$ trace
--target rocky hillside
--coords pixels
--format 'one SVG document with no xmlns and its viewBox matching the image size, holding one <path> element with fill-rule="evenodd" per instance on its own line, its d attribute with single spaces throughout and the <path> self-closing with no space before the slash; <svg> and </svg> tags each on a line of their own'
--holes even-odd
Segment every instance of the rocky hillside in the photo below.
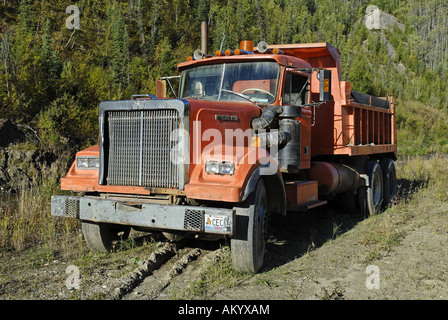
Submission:
<svg viewBox="0 0 448 320">
<path fill-rule="evenodd" d="M 39 148 L 36 142 L 39 138 L 31 127 L 24 125 L 18 125 L 9 120 L 0 119 L 0 192 L 14 193 L 23 188 L 27 189 L 38 183 L 43 179 L 58 178 L 66 168 L 70 155 L 70 151 L 65 151 L 59 154 Z"/>
</svg>

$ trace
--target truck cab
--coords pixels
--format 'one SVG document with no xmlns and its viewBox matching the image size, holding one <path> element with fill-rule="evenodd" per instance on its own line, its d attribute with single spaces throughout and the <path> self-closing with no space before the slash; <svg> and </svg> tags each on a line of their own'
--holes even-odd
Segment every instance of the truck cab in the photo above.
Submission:
<svg viewBox="0 0 448 320">
<path fill-rule="evenodd" d="M 213 56 L 199 51 L 178 66 L 180 77 L 178 98 L 168 100 L 163 91 L 150 95 L 135 96 L 130 100 L 101 102 L 99 106 L 99 144 L 79 152 L 67 175 L 61 179 L 61 189 L 83 192 L 83 196 L 52 196 L 52 216 L 81 219 L 84 238 L 93 250 L 111 251 L 118 234 L 127 235 L 130 229 L 160 231 L 171 241 L 185 237 L 196 237 L 208 239 L 230 238 L 233 264 L 237 270 L 257 273 L 263 266 L 267 224 L 278 215 L 309 210 L 333 200 L 342 200 L 348 210 L 372 215 L 389 204 L 396 192 L 395 166 L 396 152 L 395 112 L 393 97 L 379 98 L 351 91 L 350 83 L 341 80 L 340 52 L 328 43 L 279 45 L 271 45 L 261 42 L 255 48 L 251 41 L 243 41 L 236 50 L 217 51 Z"/>
</svg>

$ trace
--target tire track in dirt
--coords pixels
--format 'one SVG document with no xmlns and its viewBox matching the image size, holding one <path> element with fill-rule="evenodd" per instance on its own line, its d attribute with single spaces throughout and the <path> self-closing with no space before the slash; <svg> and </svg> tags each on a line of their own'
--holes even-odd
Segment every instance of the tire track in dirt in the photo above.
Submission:
<svg viewBox="0 0 448 320">
<path fill-rule="evenodd" d="M 202 266 L 202 260 L 206 260 L 213 256 L 219 255 L 220 249 L 213 249 L 201 248 L 197 246 L 193 248 L 187 247 L 183 241 L 174 243 L 169 242 L 161 243 L 151 255 L 136 269 L 119 280 L 119 284 L 116 288 L 112 298 L 116 300 L 129 300 L 142 299 L 149 300 L 164 299 L 162 294 L 173 282 L 180 275 L 196 260 L 201 260 L 198 264 Z M 203 268 L 195 266 L 192 277 L 198 276 Z"/>
<path fill-rule="evenodd" d="M 112 299 L 118 300 L 122 299 L 126 295 L 130 293 L 136 287 L 148 276 L 158 269 L 167 261 L 176 254 L 177 250 L 176 245 L 171 243 L 164 243 L 157 248 L 149 257 L 146 261 L 143 262 L 137 269 L 130 273 L 122 277 L 120 280 L 121 285 L 116 288 Z"/>
<path fill-rule="evenodd" d="M 164 291 L 173 281 L 177 277 L 184 272 L 191 262 L 197 260 L 203 253 L 201 249 L 197 248 L 191 250 L 179 257 L 174 257 L 161 268 L 151 276 L 146 278 L 139 287 L 136 287 L 134 292 L 136 295 L 129 295 L 124 298 L 135 299 L 137 294 L 137 299 L 154 300 L 159 299 L 160 296 Z"/>
</svg>

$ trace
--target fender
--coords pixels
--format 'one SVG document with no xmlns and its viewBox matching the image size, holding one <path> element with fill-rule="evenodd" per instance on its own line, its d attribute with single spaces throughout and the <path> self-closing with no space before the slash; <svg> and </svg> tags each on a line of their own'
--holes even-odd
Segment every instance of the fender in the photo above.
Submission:
<svg viewBox="0 0 448 320">
<path fill-rule="evenodd" d="M 284 183 L 282 175 L 278 169 L 278 167 L 270 161 L 257 167 L 250 177 L 246 184 L 242 198 L 244 202 L 249 196 L 255 190 L 257 183 L 260 179 L 264 180 L 266 189 L 268 196 L 268 212 L 286 215 L 287 202 L 286 201 L 286 192 Z"/>
</svg>

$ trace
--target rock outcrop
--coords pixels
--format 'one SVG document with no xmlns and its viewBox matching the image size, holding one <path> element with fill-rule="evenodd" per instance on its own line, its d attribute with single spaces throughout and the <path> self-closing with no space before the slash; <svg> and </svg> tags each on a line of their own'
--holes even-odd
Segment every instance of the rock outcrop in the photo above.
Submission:
<svg viewBox="0 0 448 320">
<path fill-rule="evenodd" d="M 54 177 L 60 174 L 61 169 L 65 170 L 68 158 L 67 154 L 63 152 L 57 156 L 53 151 L 41 150 L 38 146 L 38 138 L 34 131 L 29 127 L 15 124 L 9 120 L 0 119 L 0 192 L 5 192 L 14 193 L 23 188 L 29 188 L 36 184 L 43 178 Z"/>
</svg>

